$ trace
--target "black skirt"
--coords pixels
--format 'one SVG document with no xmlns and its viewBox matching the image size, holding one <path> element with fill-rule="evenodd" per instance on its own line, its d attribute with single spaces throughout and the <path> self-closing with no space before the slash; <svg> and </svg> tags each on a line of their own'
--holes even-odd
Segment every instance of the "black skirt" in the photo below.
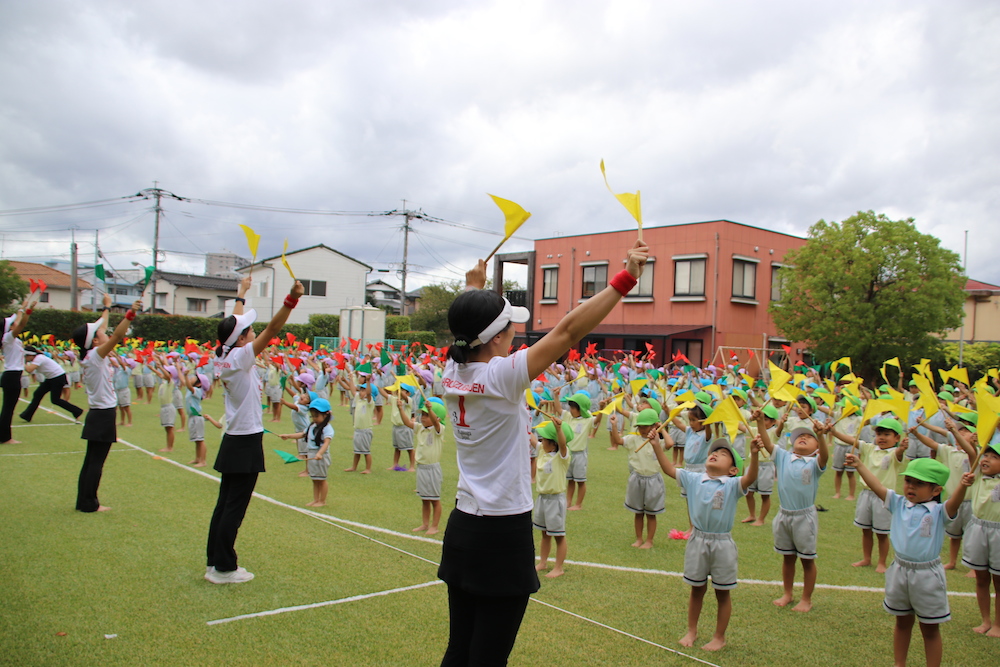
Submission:
<svg viewBox="0 0 1000 667">
<path fill-rule="evenodd" d="M 114 442 L 117 440 L 116 427 L 116 408 L 98 409 L 90 408 L 85 417 L 81 438 L 85 440 L 97 442 Z"/>
<path fill-rule="evenodd" d="M 524 596 L 539 591 L 540 585 L 535 566 L 535 553 L 530 512 L 506 516 L 476 516 L 454 509 L 450 515 L 446 529 L 438 577 L 447 583 L 475 595 L 498 596 Z"/>
<path fill-rule="evenodd" d="M 221 473 L 260 473 L 265 472 L 265 465 L 262 444 L 263 432 L 253 434 L 239 435 L 224 434 L 221 442 L 214 469 Z"/>
</svg>

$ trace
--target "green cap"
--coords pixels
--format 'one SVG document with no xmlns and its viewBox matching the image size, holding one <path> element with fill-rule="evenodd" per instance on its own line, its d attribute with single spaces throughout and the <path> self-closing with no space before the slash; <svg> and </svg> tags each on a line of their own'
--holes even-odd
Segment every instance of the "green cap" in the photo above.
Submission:
<svg viewBox="0 0 1000 667">
<path fill-rule="evenodd" d="M 972 425 L 978 426 L 978 421 L 979 415 L 975 411 L 970 413 L 960 413 L 956 414 L 957 418 Z"/>
<path fill-rule="evenodd" d="M 901 436 L 903 435 L 904 429 L 900 422 L 894 418 L 887 418 L 879 421 L 874 427 L 876 430 L 881 429 L 891 430 Z"/>
<path fill-rule="evenodd" d="M 730 454 L 733 460 L 734 464 L 738 471 L 738 475 L 742 475 L 744 468 L 744 460 L 732 446 L 727 438 L 718 438 L 712 442 L 709 449 L 709 455 L 718 450 L 723 449 L 727 450 Z"/>
<path fill-rule="evenodd" d="M 887 384 L 883 384 L 878 387 L 878 391 L 883 394 L 888 394 L 889 392 L 889 385 Z"/>
<path fill-rule="evenodd" d="M 545 439 L 553 441 L 557 441 L 557 434 L 555 424 L 550 421 L 545 421 L 534 427 L 539 437 Z M 562 422 L 562 431 L 567 442 L 573 438 L 574 434 L 572 429 L 568 423 Z"/>
<path fill-rule="evenodd" d="M 714 411 L 712 407 L 704 403 L 697 403 L 697 407 L 701 409 L 705 416 L 705 418 L 710 417 Z"/>
<path fill-rule="evenodd" d="M 650 406 L 650 408 L 656 413 L 657 417 L 662 410 L 662 404 L 657 399 L 649 397 L 644 399 Z"/>
<path fill-rule="evenodd" d="M 659 413 L 652 409 L 644 409 L 637 414 L 636 423 L 639 426 L 646 426 L 654 424 L 659 421 Z"/>
<path fill-rule="evenodd" d="M 712 395 L 704 391 L 700 391 L 695 394 L 695 399 L 697 402 L 706 404 L 710 405 L 713 401 Z"/>
<path fill-rule="evenodd" d="M 447 413 L 445 406 L 433 401 L 426 401 L 420 409 L 424 412 L 432 411 L 440 421 L 445 421 Z"/>
<path fill-rule="evenodd" d="M 950 402 L 954 402 L 954 395 L 946 391 L 942 391 L 937 394 L 938 399 L 945 400 Z"/>
<path fill-rule="evenodd" d="M 811 407 L 813 412 L 816 412 L 817 406 L 816 401 L 810 396 L 805 394 L 801 394 L 797 399 L 798 401 L 805 400 Z"/>
<path fill-rule="evenodd" d="M 590 416 L 589 409 L 591 405 L 591 399 L 586 393 L 578 392 L 569 397 L 566 401 L 577 405 L 581 412 L 581 416 L 586 417 Z"/>
<path fill-rule="evenodd" d="M 944 384 L 941 388 L 940 387 L 941 391 L 945 391 L 950 393 L 954 393 L 955 392 L 955 388 L 953 385 L 949 384 Z"/>
<path fill-rule="evenodd" d="M 765 406 L 762 410 L 762 414 L 767 417 L 771 419 L 777 420 L 779 417 L 779 410 L 772 404 L 770 404 Z"/>
<path fill-rule="evenodd" d="M 749 401 L 747 392 L 741 389 L 734 389 L 732 392 L 733 395 L 738 396 L 744 400 L 745 402 Z"/>
<path fill-rule="evenodd" d="M 942 463 L 934 459 L 928 458 L 918 458 L 911 461 L 903 472 L 899 474 L 941 486 L 946 484 L 950 476 L 950 471 L 948 467 Z"/>
</svg>

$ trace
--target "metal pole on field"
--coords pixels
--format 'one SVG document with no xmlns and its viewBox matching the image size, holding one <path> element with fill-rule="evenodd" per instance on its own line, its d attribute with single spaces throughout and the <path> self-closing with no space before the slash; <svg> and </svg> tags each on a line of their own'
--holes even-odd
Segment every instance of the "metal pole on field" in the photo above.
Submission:
<svg viewBox="0 0 1000 667">
<path fill-rule="evenodd" d="M 965 303 L 963 299 L 963 309 L 962 324 L 960 328 L 959 355 L 958 366 L 962 368 L 964 359 L 964 325 L 966 313 L 965 312 Z M 965 230 L 965 236 L 963 262 L 963 270 L 966 274 L 967 281 L 967 260 L 968 238 L 968 230 Z"/>
</svg>

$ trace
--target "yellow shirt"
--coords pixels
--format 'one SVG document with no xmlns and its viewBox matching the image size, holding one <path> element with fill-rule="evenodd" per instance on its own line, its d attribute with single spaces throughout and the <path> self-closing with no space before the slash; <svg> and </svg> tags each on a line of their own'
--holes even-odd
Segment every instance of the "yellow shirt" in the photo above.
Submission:
<svg viewBox="0 0 1000 667">
<path fill-rule="evenodd" d="M 898 481 L 898 473 L 904 469 L 906 464 L 897 460 L 897 446 L 882 450 L 872 443 L 861 442 L 859 448 L 859 459 L 887 489 L 896 489 Z M 869 488 L 862 477 L 861 482 L 863 488 Z"/>
<path fill-rule="evenodd" d="M 570 411 L 563 411 L 563 422 L 569 424 L 574 434 L 573 438 L 567 442 L 567 449 L 572 452 L 575 451 L 583 451 L 587 449 L 591 431 L 593 427 L 594 420 L 594 416 L 586 417 L 572 418 Z"/>
<path fill-rule="evenodd" d="M 417 464 L 426 465 L 432 464 L 440 462 L 444 440 L 444 424 L 441 424 L 441 430 L 439 434 L 433 427 L 429 428 L 424 427 L 421 423 L 416 423 L 414 430 L 414 440 L 416 444 L 415 460 Z"/>
<path fill-rule="evenodd" d="M 648 443 L 642 446 L 648 439 L 636 433 L 630 433 L 623 438 L 623 446 L 628 452 L 628 462 L 631 467 L 638 475 L 649 476 L 660 473 L 661 469 L 652 444 Z"/>
<path fill-rule="evenodd" d="M 371 399 L 367 400 L 362 399 L 358 394 L 354 411 L 353 425 L 356 430 L 371 429 L 373 425 L 373 409 L 374 405 Z"/>
<path fill-rule="evenodd" d="M 567 489 L 567 483 L 566 474 L 569 466 L 570 458 L 568 452 L 566 458 L 561 458 L 557 449 L 553 452 L 540 451 L 536 461 L 537 468 L 536 477 L 537 492 L 541 495 L 565 493 Z"/>
<path fill-rule="evenodd" d="M 974 516 L 985 521 L 1000 522 L 1000 476 L 995 477 L 980 477 L 967 492 L 971 500 L 972 511 Z"/>
</svg>

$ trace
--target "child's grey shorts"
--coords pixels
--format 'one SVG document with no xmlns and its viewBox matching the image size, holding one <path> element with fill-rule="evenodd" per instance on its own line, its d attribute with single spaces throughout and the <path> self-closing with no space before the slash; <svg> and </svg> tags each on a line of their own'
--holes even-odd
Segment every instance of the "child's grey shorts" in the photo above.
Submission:
<svg viewBox="0 0 1000 667">
<path fill-rule="evenodd" d="M 832 467 L 836 471 L 841 471 L 854 472 L 855 468 L 845 465 L 846 454 L 852 449 L 851 445 L 837 442 L 834 447 Z"/>
<path fill-rule="evenodd" d="M 665 486 L 663 477 L 659 473 L 647 476 L 632 471 L 628 480 L 624 504 L 626 509 L 636 514 L 656 515 L 665 512 Z"/>
<path fill-rule="evenodd" d="M 730 533 L 705 533 L 697 529 L 692 529 L 685 549 L 683 581 L 694 587 L 705 586 L 710 575 L 713 588 L 720 590 L 731 590 L 737 587 L 737 573 L 738 551 Z"/>
<path fill-rule="evenodd" d="M 314 459 L 319 450 L 317 449 L 311 449 L 308 453 L 307 468 L 309 475 L 312 480 L 326 480 L 328 471 L 331 461 L 329 448 L 319 460 Z"/>
<path fill-rule="evenodd" d="M 939 558 L 929 562 L 917 563 L 901 560 L 897 556 L 885 574 L 885 595 L 883 606 L 887 612 L 896 616 L 915 615 L 921 624 L 939 624 L 951 620 L 945 573 Z"/>
<path fill-rule="evenodd" d="M 184 406 L 182 393 L 179 388 L 175 387 L 173 391 L 173 404 L 174 408 L 178 410 L 183 409 Z"/>
<path fill-rule="evenodd" d="M 967 525 L 972 517 L 971 500 L 966 498 L 961 504 L 956 517 L 946 529 L 946 534 L 950 537 L 956 539 L 961 539 L 964 535 Z"/>
<path fill-rule="evenodd" d="M 816 559 L 817 553 L 818 516 L 815 506 L 800 510 L 788 510 L 784 508 L 780 508 L 772 523 L 775 551 L 784 555 L 794 555 L 802 559 Z"/>
<path fill-rule="evenodd" d="M 358 429 L 354 430 L 353 439 L 353 454 L 370 454 L 373 437 L 373 431 L 370 429 Z"/>
<path fill-rule="evenodd" d="M 297 444 L 297 448 L 299 456 L 306 456 L 308 452 L 308 440 L 305 438 L 300 438 L 296 440 Z"/>
<path fill-rule="evenodd" d="M 1000 575 L 1000 522 L 985 521 L 973 516 L 966 527 L 964 538 L 963 554 L 962 563 L 971 569 L 980 571 L 987 570 L 994 575 Z"/>
<path fill-rule="evenodd" d="M 116 390 L 117 404 L 120 408 L 121 407 L 131 406 L 131 391 L 127 386 L 126 388 L 118 389 Z"/>
<path fill-rule="evenodd" d="M 858 498 L 856 508 L 854 523 L 857 527 L 864 529 L 870 529 L 877 534 L 889 534 L 892 520 L 892 515 L 881 500 L 869 489 L 864 489 Z"/>
<path fill-rule="evenodd" d="M 175 425 L 177 413 L 173 405 L 169 404 L 165 406 L 161 406 L 160 411 L 160 416 L 161 426 L 166 427 L 172 427 Z"/>
<path fill-rule="evenodd" d="M 431 464 L 417 464 L 416 468 L 417 492 L 418 496 L 424 500 L 440 500 L 442 481 L 443 477 L 440 463 L 435 463 Z"/>
<path fill-rule="evenodd" d="M 566 493 L 556 494 L 539 494 L 536 500 L 532 520 L 534 527 L 547 533 L 552 536 L 565 536 L 566 512 Z"/>
<path fill-rule="evenodd" d="M 748 488 L 748 493 L 758 493 L 762 495 L 771 495 L 773 491 L 775 472 L 775 466 L 773 461 L 760 461 L 758 465 L 758 474 L 757 478 Z"/>
<path fill-rule="evenodd" d="M 205 421 L 203 416 L 197 415 L 189 415 L 188 422 L 188 431 L 189 441 L 194 442 L 204 441 L 205 437 Z"/>
<path fill-rule="evenodd" d="M 392 432 L 392 443 L 395 449 L 400 450 L 413 450 L 413 431 L 408 427 L 404 425 L 394 425 Z"/>
<path fill-rule="evenodd" d="M 588 453 L 585 449 L 580 451 L 574 451 L 570 452 L 570 462 L 567 470 L 566 479 L 579 483 L 587 482 Z"/>
<path fill-rule="evenodd" d="M 281 401 L 282 395 L 282 387 L 279 385 L 267 385 L 265 389 L 265 395 L 270 399 L 272 403 L 276 403 Z"/>
</svg>

